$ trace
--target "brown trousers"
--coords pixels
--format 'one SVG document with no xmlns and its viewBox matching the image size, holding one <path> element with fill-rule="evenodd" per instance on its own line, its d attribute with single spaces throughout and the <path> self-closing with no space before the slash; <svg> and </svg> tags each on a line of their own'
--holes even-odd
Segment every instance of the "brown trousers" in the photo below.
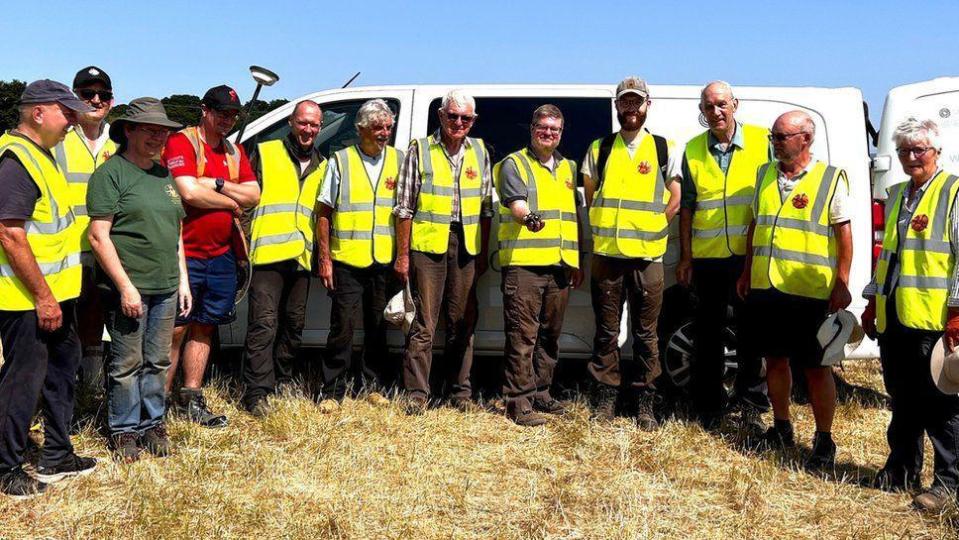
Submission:
<svg viewBox="0 0 959 540">
<path fill-rule="evenodd" d="M 475 257 L 467 252 L 463 243 L 462 228 L 454 226 L 450 232 L 448 247 L 446 254 L 434 254 L 412 251 L 410 275 L 416 315 L 407 338 L 403 369 L 404 388 L 413 396 L 428 397 L 430 393 L 430 375 L 434 334 L 441 312 L 445 310 L 445 335 L 444 368 L 449 394 L 453 397 L 470 397 L 472 393 L 470 381 L 473 335 L 478 314 L 475 298 Z"/>
<path fill-rule="evenodd" d="M 662 263 L 635 259 L 617 259 L 593 254 L 591 268 L 591 294 L 596 323 L 593 356 L 587 368 L 597 382 L 625 390 L 646 392 L 655 390 L 654 380 L 661 374 L 657 330 L 658 319 L 661 310 L 664 287 L 664 272 Z M 633 359 L 626 361 L 621 359 L 618 341 L 624 300 L 628 303 L 630 324 L 633 341 Z"/>
<path fill-rule="evenodd" d="M 502 272 L 502 289 L 504 306 L 505 354 L 505 377 L 503 392 L 509 412 L 518 412 L 530 409 L 534 398 L 548 398 L 559 353 L 559 342 L 570 290 L 570 282 L 567 268 L 558 266 L 535 267 L 506 266 Z"/>
</svg>

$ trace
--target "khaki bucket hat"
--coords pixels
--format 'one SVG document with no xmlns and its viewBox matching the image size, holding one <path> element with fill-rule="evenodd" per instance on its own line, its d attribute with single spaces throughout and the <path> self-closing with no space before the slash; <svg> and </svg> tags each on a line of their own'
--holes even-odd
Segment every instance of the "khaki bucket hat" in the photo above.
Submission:
<svg viewBox="0 0 959 540">
<path fill-rule="evenodd" d="M 109 135 L 112 140 L 122 144 L 125 140 L 124 123 L 130 123 L 147 124 L 165 127 L 175 130 L 183 129 L 183 125 L 171 120 L 167 116 L 165 108 L 160 100 L 150 97 L 144 97 L 131 100 L 123 116 L 113 121 L 110 126 Z"/>
</svg>

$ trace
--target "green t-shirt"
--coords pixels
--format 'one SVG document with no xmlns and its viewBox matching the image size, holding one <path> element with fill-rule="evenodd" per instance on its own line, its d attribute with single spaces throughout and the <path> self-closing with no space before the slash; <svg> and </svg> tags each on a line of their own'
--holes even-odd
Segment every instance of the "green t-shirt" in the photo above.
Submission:
<svg viewBox="0 0 959 540">
<path fill-rule="evenodd" d="M 133 284 L 141 294 L 163 294 L 177 290 L 179 283 L 178 247 L 181 221 L 186 214 L 171 175 L 165 167 L 155 163 L 149 171 L 142 169 L 118 154 L 98 167 L 89 179 L 87 195 L 87 210 L 91 218 L 114 216 L 110 236 L 123 267 Z M 100 271 L 101 279 L 113 286 L 105 272 Z"/>
</svg>

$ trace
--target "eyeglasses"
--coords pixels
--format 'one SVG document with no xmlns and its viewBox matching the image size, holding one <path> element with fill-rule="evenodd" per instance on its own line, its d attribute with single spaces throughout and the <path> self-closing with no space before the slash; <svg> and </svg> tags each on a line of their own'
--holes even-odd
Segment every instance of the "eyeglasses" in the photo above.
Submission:
<svg viewBox="0 0 959 540">
<path fill-rule="evenodd" d="M 153 127 L 146 125 L 141 125 L 136 128 L 142 132 L 149 135 L 151 137 L 166 137 L 170 135 L 170 130 L 166 128 L 160 127 Z"/>
<path fill-rule="evenodd" d="M 616 101 L 622 109 L 640 109 L 646 102 L 646 98 L 637 96 L 635 97 L 625 98 L 621 98 Z"/>
<path fill-rule="evenodd" d="M 78 96 L 85 101 L 89 101 L 94 99 L 94 97 L 99 96 L 101 102 L 112 101 L 114 97 L 113 91 L 103 90 L 96 90 L 87 88 L 75 90 Z"/>
<path fill-rule="evenodd" d="M 897 154 L 901 157 L 907 157 L 914 156 L 917 158 L 919 158 L 926 154 L 930 150 L 936 150 L 932 147 L 903 147 L 896 149 Z"/>
<path fill-rule="evenodd" d="M 237 120 L 240 115 L 240 111 L 234 110 L 219 110 L 213 109 L 212 111 L 214 115 L 221 119 L 226 120 Z"/>
<path fill-rule="evenodd" d="M 477 115 L 462 114 L 450 113 L 444 111 L 444 114 L 448 121 L 452 123 L 455 123 L 461 120 L 465 124 L 471 123 L 475 120 Z"/>
<path fill-rule="evenodd" d="M 770 133 L 768 137 L 770 141 L 783 143 L 791 137 L 798 135 L 804 134 L 807 132 L 802 131 L 794 133 Z"/>
<path fill-rule="evenodd" d="M 555 133 L 561 133 L 564 129 L 561 127 L 548 126 L 539 124 L 536 124 L 533 126 L 536 131 Z"/>
</svg>

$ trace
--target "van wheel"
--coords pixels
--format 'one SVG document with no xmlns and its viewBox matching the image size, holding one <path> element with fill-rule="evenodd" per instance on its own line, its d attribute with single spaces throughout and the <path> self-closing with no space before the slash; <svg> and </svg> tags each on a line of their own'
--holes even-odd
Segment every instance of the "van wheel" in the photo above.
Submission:
<svg viewBox="0 0 959 540">
<path fill-rule="evenodd" d="M 690 381 L 692 365 L 696 362 L 694 343 L 693 322 L 689 319 L 666 336 L 666 340 L 661 355 L 663 374 L 669 383 L 678 388 L 685 388 Z M 736 342 L 735 329 L 728 325 L 724 328 L 723 337 L 725 362 L 724 363 L 723 382 L 727 392 L 731 392 L 737 369 L 736 354 Z"/>
</svg>

